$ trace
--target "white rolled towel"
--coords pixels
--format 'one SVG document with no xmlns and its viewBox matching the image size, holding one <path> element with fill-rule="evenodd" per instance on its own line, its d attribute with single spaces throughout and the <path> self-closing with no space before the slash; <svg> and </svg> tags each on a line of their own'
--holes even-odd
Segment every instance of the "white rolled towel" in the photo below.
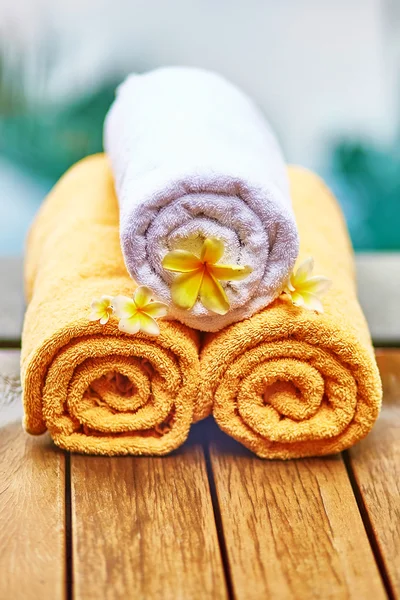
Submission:
<svg viewBox="0 0 400 600">
<path fill-rule="evenodd" d="M 298 234 L 291 203 L 286 167 L 278 143 L 263 115 L 246 95 L 217 74 L 196 68 L 170 67 L 155 70 L 142 75 L 130 75 L 120 87 L 105 122 L 104 145 L 110 160 L 120 206 L 120 228 L 121 244 L 127 268 L 133 279 L 152 288 L 156 297 L 169 305 L 169 315 L 194 328 L 205 331 L 216 331 L 231 323 L 248 317 L 269 304 L 279 295 L 298 255 Z M 175 305 L 171 298 L 171 286 L 177 275 L 166 270 L 161 262 L 171 250 L 188 250 L 199 256 L 203 241 L 208 238 L 216 238 L 225 245 L 220 262 L 225 264 L 249 266 L 253 271 L 241 281 L 221 281 L 230 306 L 225 314 L 218 314 L 203 305 L 201 295 L 190 310 Z"/>
</svg>

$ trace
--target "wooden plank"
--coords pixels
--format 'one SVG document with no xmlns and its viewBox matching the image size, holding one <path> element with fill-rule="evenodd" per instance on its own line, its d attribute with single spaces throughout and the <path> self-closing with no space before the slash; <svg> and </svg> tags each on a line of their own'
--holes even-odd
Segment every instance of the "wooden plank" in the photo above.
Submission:
<svg viewBox="0 0 400 600">
<path fill-rule="evenodd" d="M 194 440 L 170 456 L 161 458 L 132 457 L 112 458 L 71 456 L 71 475 L 73 542 L 73 594 L 75 600 L 120 599 L 154 600 L 174 598 L 174 600 L 225 599 L 227 594 L 212 506 L 203 451 L 199 442 Z"/>
<path fill-rule="evenodd" d="M 398 316 L 400 303 L 400 252 L 398 253 L 362 253 L 356 254 L 356 262 L 359 300 L 368 322 L 372 337 L 376 345 L 383 344 L 400 344 L 400 320 Z"/>
<path fill-rule="evenodd" d="M 373 339 L 377 343 L 393 344 L 400 341 L 400 321 L 397 317 L 400 300 L 400 253 L 357 253 L 356 258 L 357 277 L 360 301 L 367 318 Z M 8 291 L 3 296 L 1 301 L 0 322 L 0 341 L 3 345 L 7 342 L 13 345 L 17 344 L 20 338 L 24 308 L 22 277 L 22 258 L 1 257 L 0 262 L 0 289 Z"/>
<path fill-rule="evenodd" d="M 21 392 L 19 380 L 19 351 L 0 351 L 0 556 L 0 599 L 35 600 L 39 598 L 57 600 L 65 598 L 64 497 L 64 455 L 54 448 L 47 436 L 33 438 L 23 432 L 21 422 Z"/>
<path fill-rule="evenodd" d="M 0 258 L 0 290 L 2 291 L 0 317 L 0 342 L 4 348 L 5 345 L 15 346 L 19 344 L 21 333 L 24 311 L 24 300 L 22 278 L 22 259 L 13 257 L 7 258 Z"/>
<path fill-rule="evenodd" d="M 393 597 L 400 598 L 400 350 L 377 350 L 377 358 L 382 377 L 384 393 L 383 409 L 377 423 L 368 437 L 349 451 L 350 463 L 366 514 L 387 576 L 388 586 Z"/>
<path fill-rule="evenodd" d="M 256 600 L 263 598 L 282 600 L 323 599 L 378 599 L 387 598 L 341 456 L 319 459 L 295 460 L 288 462 L 262 461 L 234 442 L 220 439 L 211 444 L 210 453 L 234 594 L 236 600 Z"/>
</svg>

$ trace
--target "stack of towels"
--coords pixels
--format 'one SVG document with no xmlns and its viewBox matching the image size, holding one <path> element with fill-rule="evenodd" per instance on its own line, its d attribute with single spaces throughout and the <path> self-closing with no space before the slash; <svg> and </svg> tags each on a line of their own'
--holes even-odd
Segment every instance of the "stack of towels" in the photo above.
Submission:
<svg viewBox="0 0 400 600">
<path fill-rule="evenodd" d="M 28 304 L 22 343 L 22 375 L 26 430 L 35 435 L 48 430 L 57 445 L 70 451 L 109 455 L 132 454 L 163 455 L 179 447 L 187 437 L 192 424 L 212 414 L 221 429 L 263 458 L 286 458 L 330 454 L 347 448 L 368 434 L 380 411 L 381 385 L 367 325 L 357 300 L 352 249 L 344 221 L 335 198 L 316 175 L 300 167 L 286 167 L 273 131 L 250 99 L 220 76 L 201 70 L 175 67 L 129 77 L 120 87 L 106 120 L 104 134 L 105 154 L 89 157 L 69 170 L 44 201 L 28 238 L 25 275 Z M 331 287 L 320 301 L 329 280 Z"/>
</svg>

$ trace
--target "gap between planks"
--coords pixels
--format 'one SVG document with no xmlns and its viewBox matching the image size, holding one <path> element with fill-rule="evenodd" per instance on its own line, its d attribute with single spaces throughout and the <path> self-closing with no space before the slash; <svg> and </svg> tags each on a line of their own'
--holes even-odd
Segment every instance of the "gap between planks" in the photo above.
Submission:
<svg viewBox="0 0 400 600">
<path fill-rule="evenodd" d="M 258 460 L 234 441 L 216 433 L 210 449 L 212 469 L 223 528 L 228 567 L 231 573 L 234 596 L 238 600 L 264 597 L 271 598 L 369 598 L 400 598 L 400 574 L 398 570 L 400 551 L 400 351 L 376 350 L 383 381 L 384 401 L 380 418 L 368 437 L 349 451 L 348 470 L 340 456 L 286 462 Z M 249 579 L 253 584 L 249 593 Z"/>
<path fill-rule="evenodd" d="M 211 461 L 222 521 L 229 566 L 235 598 L 250 600 L 261 598 L 294 599 L 324 598 L 338 600 L 343 598 L 384 599 L 386 595 L 341 456 L 325 458 L 296 460 L 285 463 L 277 461 L 267 462 L 256 458 L 245 449 L 224 439 L 214 441 L 210 448 Z"/>
<path fill-rule="evenodd" d="M 183 448 L 164 458 L 127 457 L 123 458 L 106 458 L 64 454 L 55 447 L 48 436 L 30 437 L 21 428 L 21 392 L 19 380 L 19 351 L 0 351 L 0 468 L 1 476 L 0 513 L 6 526 L 0 529 L 0 598 L 68 600 L 171 598 L 185 600 L 201 598 L 223 600 L 228 598 L 215 523 L 201 438 L 202 428 L 193 428 L 190 438 Z"/>
<path fill-rule="evenodd" d="M 74 561 L 69 568 L 74 574 L 74 600 L 99 597 L 98 593 L 106 584 L 107 598 L 130 597 L 130 592 L 135 591 L 135 597 L 166 598 L 173 588 L 176 598 L 196 598 L 201 586 L 203 597 L 234 597 L 238 600 L 263 597 L 280 598 L 368 598 L 385 596 L 341 457 L 284 463 L 261 461 L 222 434 L 213 423 L 202 423 L 193 428 L 189 444 L 169 457 L 160 459 L 132 458 L 110 459 L 72 456 L 72 511 L 74 530 Z M 19 352 L 2 352 L 0 356 L 0 402 L 3 416 L 1 469 L 6 476 L 0 507 L 8 520 L 2 539 L 11 540 L 8 555 L 1 554 L 0 562 L 8 573 L 3 583 L 16 599 L 40 597 L 64 598 L 65 557 L 64 504 L 64 455 L 56 450 L 45 437 L 29 438 L 17 425 L 10 398 L 19 399 Z M 381 417 L 371 435 L 350 451 L 350 462 L 357 488 L 362 496 L 381 555 L 392 597 L 398 597 L 396 559 L 399 555 L 399 496 L 397 492 L 399 479 L 399 352 L 377 351 L 385 389 L 385 402 Z M 225 571 L 232 579 L 226 590 L 202 445 L 210 437 L 215 440 L 210 447 L 211 489 L 215 485 L 214 509 L 224 528 L 223 534 Z M 166 565 L 176 578 L 159 581 Z M 132 582 L 133 573 L 141 568 L 140 582 Z M 31 556 L 36 546 L 44 550 Z M 22 505 L 24 509 L 23 517 L 17 509 Z"/>
<path fill-rule="evenodd" d="M 72 570 L 74 600 L 155 599 L 194 600 L 198 599 L 225 600 L 228 596 L 215 523 L 202 445 L 196 438 L 196 430 L 186 444 L 176 452 L 164 458 L 128 457 L 114 458 L 71 456 Z"/>
<path fill-rule="evenodd" d="M 377 349 L 376 355 L 383 386 L 383 407 L 379 418 L 373 429 L 365 439 L 347 452 L 347 462 L 351 479 L 355 488 L 356 495 L 372 538 L 387 588 L 389 598 L 400 598 L 400 592 L 400 395 L 400 350 L 387 350 Z"/>
</svg>

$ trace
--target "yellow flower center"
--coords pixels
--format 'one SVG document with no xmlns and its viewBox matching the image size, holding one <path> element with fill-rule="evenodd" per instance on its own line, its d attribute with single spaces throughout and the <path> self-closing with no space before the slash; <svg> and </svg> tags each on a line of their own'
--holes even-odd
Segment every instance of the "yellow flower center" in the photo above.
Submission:
<svg viewBox="0 0 400 600">
<path fill-rule="evenodd" d="M 224 254 L 224 242 L 215 238 L 207 238 L 202 245 L 200 257 L 186 250 L 175 250 L 168 253 L 164 258 L 162 264 L 165 269 L 172 272 L 179 273 L 171 285 L 171 296 L 173 301 L 178 307 L 188 310 L 193 307 L 198 298 L 208 310 L 222 315 L 228 312 L 230 305 L 225 291 L 220 281 L 240 280 L 248 276 L 252 271 L 251 267 L 235 265 L 225 265 L 218 262 Z"/>
</svg>

